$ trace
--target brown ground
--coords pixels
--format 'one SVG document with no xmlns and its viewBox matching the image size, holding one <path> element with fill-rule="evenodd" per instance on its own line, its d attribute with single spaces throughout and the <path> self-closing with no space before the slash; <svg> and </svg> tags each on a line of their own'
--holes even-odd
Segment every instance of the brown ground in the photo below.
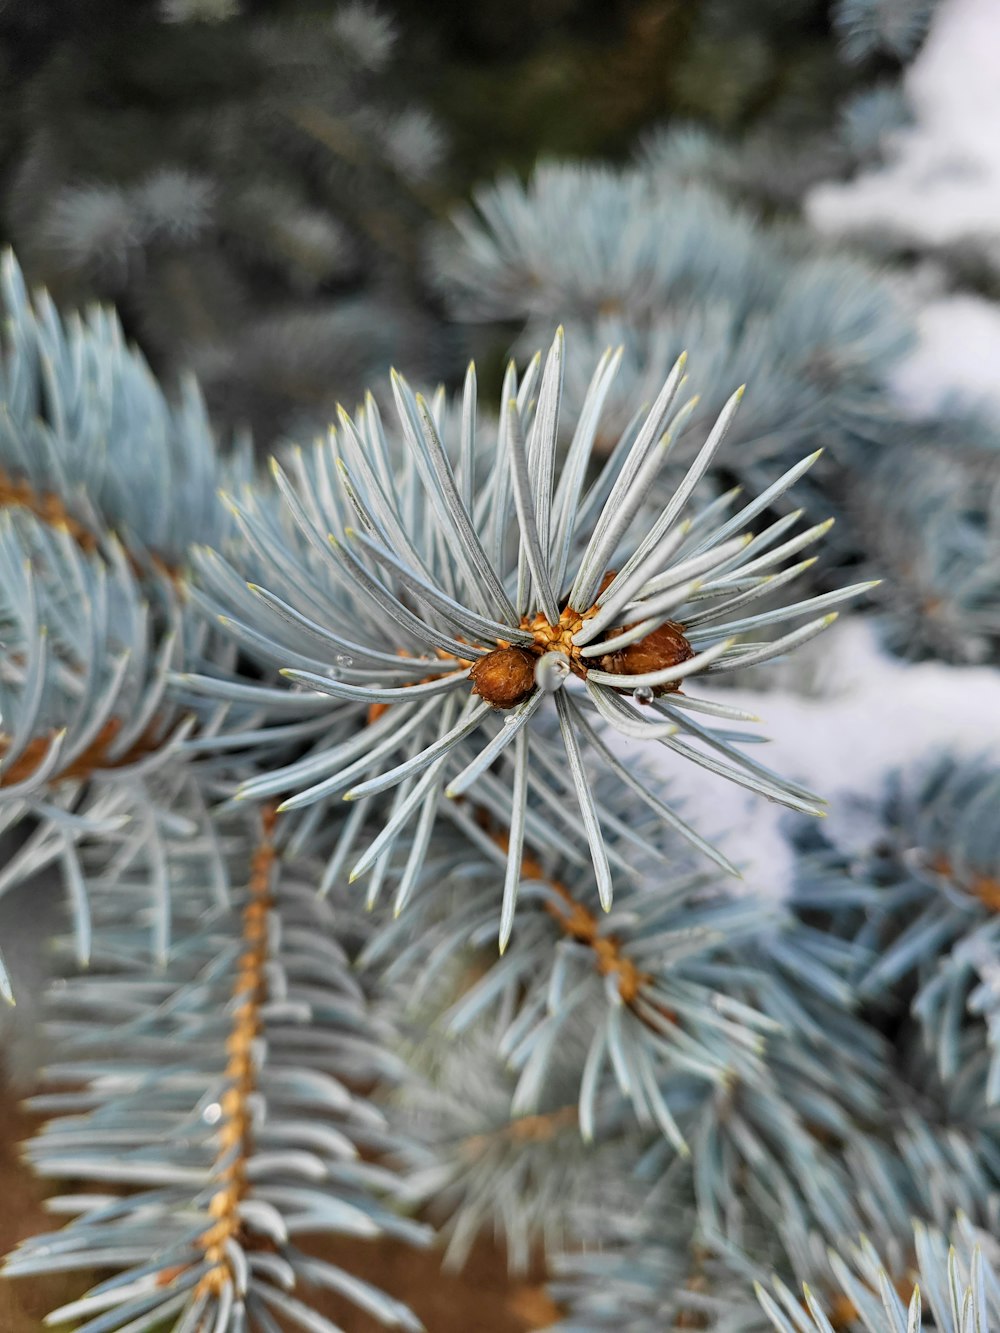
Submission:
<svg viewBox="0 0 1000 1333">
<path fill-rule="evenodd" d="M 316 1247 L 316 1252 L 407 1302 L 422 1319 L 429 1333 L 524 1333 L 547 1326 L 556 1316 L 537 1274 L 528 1279 L 508 1279 L 504 1256 L 486 1242 L 478 1245 L 461 1275 L 441 1274 L 437 1252 L 417 1251 L 398 1243 L 344 1242 Z M 16 1096 L 0 1085 L 0 1253 L 7 1253 L 21 1238 L 52 1228 L 53 1218 L 41 1207 L 46 1189 L 21 1162 L 17 1146 L 32 1133 L 34 1119 L 18 1108 Z M 0 1333 L 43 1333 L 43 1316 L 51 1309 L 82 1294 L 88 1283 L 75 1275 L 58 1275 L 38 1281 L 0 1278 Z M 382 1326 L 350 1305 L 330 1299 L 320 1308 L 348 1333 L 380 1333 Z"/>
<path fill-rule="evenodd" d="M 19 1108 L 15 1096 L 0 1082 L 0 1252 L 7 1254 L 20 1239 L 39 1232 L 52 1229 L 53 1219 L 41 1206 L 46 1189 L 20 1160 L 18 1146 L 31 1132 L 34 1120 Z M 79 1280 L 71 1276 L 55 1275 L 43 1283 L 0 1277 L 0 1332 L 5 1333 L 40 1333 L 44 1314 L 83 1292 Z"/>
</svg>

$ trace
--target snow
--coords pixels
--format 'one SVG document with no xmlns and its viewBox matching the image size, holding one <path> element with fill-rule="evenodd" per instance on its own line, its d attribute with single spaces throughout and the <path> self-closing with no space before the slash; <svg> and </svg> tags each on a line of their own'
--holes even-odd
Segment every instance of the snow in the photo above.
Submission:
<svg viewBox="0 0 1000 1333">
<path fill-rule="evenodd" d="M 801 781 L 830 802 L 824 832 L 851 857 L 863 854 L 878 836 L 876 812 L 887 775 L 896 768 L 913 768 L 943 751 L 970 758 L 1000 754 L 1000 674 L 991 668 L 957 667 L 934 663 L 911 664 L 889 657 L 879 649 L 872 621 L 859 618 L 840 622 L 823 638 L 820 691 L 807 697 L 788 693 L 711 689 L 692 683 L 690 694 L 731 703 L 762 717 L 761 731 L 771 738 L 767 745 L 753 746 L 751 754 L 783 775 Z M 717 843 L 742 869 L 746 890 L 781 898 L 791 885 L 794 857 L 784 832 L 790 821 L 804 819 L 665 750 L 617 737 L 615 747 L 621 757 L 651 763 L 668 782 L 673 800 L 698 831 Z"/>
<path fill-rule="evenodd" d="M 760 715 L 770 742 L 751 751 L 779 773 L 797 779 L 830 801 L 824 832 L 850 856 L 863 855 L 879 835 L 878 808 L 888 772 L 920 765 L 945 750 L 964 757 L 1000 756 L 1000 674 L 994 668 L 905 663 L 880 652 L 873 622 L 847 617 L 819 642 L 820 688 L 807 693 L 691 690 L 732 702 Z M 852 182 L 819 185 L 806 200 L 807 216 L 826 233 L 882 236 L 923 250 L 971 245 L 1000 268 L 1000 0 L 939 0 L 928 37 L 903 79 L 915 123 L 892 138 L 885 166 L 859 174 Z M 927 260 L 911 274 L 904 293 L 913 308 L 918 337 L 915 349 L 896 369 L 887 387 L 903 411 L 917 418 L 951 410 L 983 411 L 1000 419 L 1000 305 L 972 294 L 947 292 L 947 274 L 937 261 Z M 743 866 L 748 889 L 779 896 L 789 887 L 794 859 L 785 835 L 791 821 L 803 819 L 663 752 L 656 760 L 677 795 L 684 794 L 686 815 L 704 835 L 717 837 L 731 857 Z"/>
<path fill-rule="evenodd" d="M 974 244 L 1000 264 L 1000 3 L 996 0 L 940 0 L 925 44 L 904 77 L 904 87 L 915 118 L 914 126 L 898 133 L 889 147 L 889 161 L 881 169 L 864 172 L 847 184 L 829 183 L 815 188 L 805 203 L 808 215 L 819 229 L 833 233 L 884 232 L 911 243 L 934 247 Z"/>
<path fill-rule="evenodd" d="M 926 303 L 916 316 L 918 344 L 893 373 L 888 385 L 889 390 L 911 415 L 921 417 L 956 408 L 980 409 L 1000 419 L 1000 306 L 979 296 L 956 294 L 941 297 Z M 997 80 L 1000 84 L 1000 68 L 998 64 Z"/>
<path fill-rule="evenodd" d="M 849 855 L 864 854 L 878 835 L 878 806 L 888 772 L 920 765 L 945 749 L 964 757 L 1000 756 L 1000 674 L 993 668 L 904 663 L 880 652 L 872 621 L 847 618 L 819 642 L 824 682 L 806 697 L 793 693 L 717 693 L 762 716 L 771 743 L 753 751 L 780 773 L 799 779 L 830 802 L 824 831 Z M 885 164 L 848 182 L 819 185 L 806 199 L 806 213 L 817 229 L 836 234 L 887 237 L 922 250 L 971 246 L 1000 268 L 1000 0 L 939 0 L 927 39 L 903 79 L 914 124 L 893 137 Z M 918 345 L 893 373 L 887 388 L 905 412 L 917 418 L 953 410 L 983 411 L 1000 419 L 1000 306 L 975 295 L 946 291 L 947 273 L 933 260 L 913 271 L 905 293 L 914 310 Z M 688 815 L 703 833 L 725 834 L 726 849 L 743 863 L 748 888 L 779 895 L 788 887 L 794 861 L 784 833 L 795 816 L 700 771 L 693 775 L 669 754 L 658 763 L 688 797 Z"/>
</svg>

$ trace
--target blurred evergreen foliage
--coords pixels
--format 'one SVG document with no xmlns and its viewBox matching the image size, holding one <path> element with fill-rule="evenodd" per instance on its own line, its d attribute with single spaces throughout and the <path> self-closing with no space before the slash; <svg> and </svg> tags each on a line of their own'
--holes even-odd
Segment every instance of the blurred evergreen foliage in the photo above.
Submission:
<svg viewBox="0 0 1000 1333">
<path fill-rule="evenodd" d="M 251 424 L 262 441 L 323 428 L 339 398 L 349 403 L 394 360 L 422 378 L 453 377 L 461 358 L 422 281 L 424 224 L 500 167 L 526 172 L 542 154 L 622 158 L 647 127 L 680 118 L 722 133 L 754 136 L 747 162 L 769 162 L 767 194 L 795 194 L 819 172 L 837 169 L 836 154 L 816 152 L 816 140 L 848 93 L 893 62 L 881 55 L 855 66 L 840 58 L 823 0 L 700 1 L 548 0 L 533 4 L 321 3 L 314 0 L 86 0 L 76 5 L 15 0 L 0 11 L 0 233 L 17 248 L 30 281 L 45 283 L 59 301 L 111 300 L 159 374 L 196 371 L 215 419 L 225 426 Z"/>
<path fill-rule="evenodd" d="M 638 132 L 671 116 L 695 119 L 719 131 L 738 132 L 763 122 L 814 130 L 830 120 L 833 106 L 860 75 L 840 61 L 830 30 L 828 5 L 821 0 L 764 0 L 750 7 L 735 0 L 644 0 L 640 1 L 546 0 L 538 4 L 504 4 L 497 0 L 469 7 L 452 0 L 432 7 L 417 0 L 396 0 L 400 20 L 417 49 L 433 57 L 438 74 L 428 97 L 453 134 L 456 182 L 461 188 L 503 166 L 526 171 L 540 154 L 621 157 L 628 153 Z"/>
<path fill-rule="evenodd" d="M 0 15 L 0 35 L 9 67 L 3 112 L 3 230 L 22 252 L 30 281 L 44 281 L 59 299 L 98 297 L 116 303 L 128 334 L 138 340 L 160 374 L 184 367 L 198 372 L 213 413 L 224 425 L 251 422 L 261 437 L 324 426 L 341 396 L 349 401 L 394 357 L 429 375 L 445 368 L 444 345 L 419 278 L 420 233 L 437 202 L 432 182 L 443 152 L 443 136 L 432 119 L 408 98 L 405 58 L 396 53 L 392 20 L 365 5 L 322 6 L 297 3 L 245 7 L 107 3 L 76 8 L 16 6 Z"/>
</svg>

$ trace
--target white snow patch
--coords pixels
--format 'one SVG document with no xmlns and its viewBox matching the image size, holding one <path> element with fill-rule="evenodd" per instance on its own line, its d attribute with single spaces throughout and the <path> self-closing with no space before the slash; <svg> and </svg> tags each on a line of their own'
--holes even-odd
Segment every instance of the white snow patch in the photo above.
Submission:
<svg viewBox="0 0 1000 1333">
<path fill-rule="evenodd" d="M 761 729 L 771 743 L 751 747 L 749 753 L 782 775 L 804 783 L 830 802 L 824 832 L 850 856 L 864 854 L 878 835 L 877 810 L 889 772 L 922 764 L 944 750 L 970 759 L 988 753 L 1000 761 L 1000 674 L 990 668 L 953 667 L 937 663 L 909 664 L 887 656 L 878 647 L 873 626 L 865 618 L 842 621 L 823 639 L 824 692 L 808 698 L 785 693 L 692 688 L 691 693 L 733 704 L 762 717 Z M 614 737 L 618 755 L 648 763 L 663 775 L 682 814 L 701 834 L 718 843 L 743 871 L 746 890 L 781 898 L 790 887 L 795 859 L 782 828 L 789 819 L 805 819 L 702 769 L 663 748 Z"/>
<path fill-rule="evenodd" d="M 817 187 L 806 200 L 806 211 L 818 228 L 833 233 L 882 231 L 929 247 L 975 243 L 1000 264 L 1000 3 L 996 0 L 940 0 L 925 44 L 904 77 L 905 88 L 916 122 L 893 138 L 888 164 L 877 170 L 863 173 L 847 184 L 830 183 Z"/>
<path fill-rule="evenodd" d="M 888 388 L 909 414 L 920 417 L 959 407 L 983 410 L 1000 418 L 1000 306 L 975 295 L 949 295 L 928 302 L 917 315 L 918 344 L 889 378 Z M 1000 83 L 1000 67 L 998 63 L 997 78 Z M 999 120 L 997 133 L 1000 140 Z"/>
</svg>

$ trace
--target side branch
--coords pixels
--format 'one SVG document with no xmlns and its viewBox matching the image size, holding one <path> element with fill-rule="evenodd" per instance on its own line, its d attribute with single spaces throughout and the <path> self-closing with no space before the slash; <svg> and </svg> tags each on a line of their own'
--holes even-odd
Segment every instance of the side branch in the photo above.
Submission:
<svg viewBox="0 0 1000 1333">
<path fill-rule="evenodd" d="M 585 945 L 593 951 L 595 967 L 601 975 L 615 977 L 619 995 L 627 1006 L 633 1008 L 643 986 L 651 978 L 623 953 L 621 943 L 616 936 L 602 934 L 599 917 L 573 896 L 568 886 L 548 875 L 537 858 L 529 851 L 522 856 L 521 876 L 546 883 L 557 895 L 558 901 L 546 901 L 546 909 L 564 932 L 575 941 Z M 509 842 L 507 832 L 491 832 L 492 839 L 506 852 Z"/>
<path fill-rule="evenodd" d="M 101 548 L 100 536 L 74 515 L 64 501 L 56 493 L 36 491 L 27 480 L 13 478 L 0 467 L 0 508 L 23 508 L 48 527 L 66 531 L 79 549 L 89 555 L 99 552 Z M 133 573 L 141 577 L 153 571 L 176 584 L 181 576 L 181 570 L 171 565 L 154 552 L 146 552 L 139 555 L 126 547 L 125 554 Z"/>
<path fill-rule="evenodd" d="M 52 785 L 71 780 L 83 781 L 99 772 L 125 767 L 137 762 L 155 752 L 161 742 L 156 737 L 157 725 L 155 721 L 122 756 L 109 759 L 109 752 L 121 728 L 121 719 L 111 718 L 102 727 L 93 740 L 69 764 L 55 772 L 47 781 Z M 19 756 L 0 775 L 0 789 L 17 785 L 30 779 L 42 763 L 55 734 L 50 732 L 29 741 Z M 0 733 L 0 762 L 9 746 L 9 738 Z"/>
<path fill-rule="evenodd" d="M 276 819 L 276 809 L 271 805 L 262 812 L 262 834 L 251 861 L 247 900 L 242 919 L 243 946 L 233 990 L 234 1006 L 231 1031 L 225 1047 L 228 1058 L 225 1073 L 226 1090 L 221 1099 L 221 1118 L 216 1176 L 221 1185 L 208 1206 L 215 1223 L 201 1236 L 200 1243 L 211 1266 L 200 1282 L 200 1289 L 218 1295 L 226 1285 L 235 1280 L 227 1250 L 228 1242 L 240 1239 L 241 1225 L 240 1206 L 247 1193 L 247 1164 L 252 1151 L 251 1103 L 257 1082 L 252 1047 L 261 1030 L 260 1010 L 267 997 L 268 915 L 273 905 L 272 885 L 276 859 L 273 836 Z"/>
<path fill-rule="evenodd" d="M 560 1107 L 553 1111 L 520 1116 L 504 1123 L 492 1131 L 472 1135 L 462 1140 L 461 1151 L 463 1155 L 474 1160 L 490 1147 L 500 1141 L 515 1143 L 545 1143 L 551 1141 L 563 1130 L 578 1123 L 578 1107 L 574 1104 Z"/>
<path fill-rule="evenodd" d="M 544 879 L 558 896 L 559 902 L 546 902 L 546 909 L 568 936 L 592 949 L 595 956 L 595 966 L 600 974 L 615 977 L 618 990 L 623 1002 L 630 1007 L 634 1004 L 644 983 L 649 978 L 622 952 L 620 941 L 613 935 L 601 935 L 599 920 L 593 912 L 574 898 L 566 885 L 559 881 L 546 877 L 537 862 L 529 852 L 522 861 L 523 873 L 531 877 Z"/>
<path fill-rule="evenodd" d="M 70 513 L 62 499 L 53 493 L 35 491 L 28 481 L 15 479 L 0 468 L 0 508 L 11 507 L 23 507 L 48 526 L 65 529 L 80 548 L 89 553 L 96 551 L 99 545 L 96 535 Z"/>
</svg>

